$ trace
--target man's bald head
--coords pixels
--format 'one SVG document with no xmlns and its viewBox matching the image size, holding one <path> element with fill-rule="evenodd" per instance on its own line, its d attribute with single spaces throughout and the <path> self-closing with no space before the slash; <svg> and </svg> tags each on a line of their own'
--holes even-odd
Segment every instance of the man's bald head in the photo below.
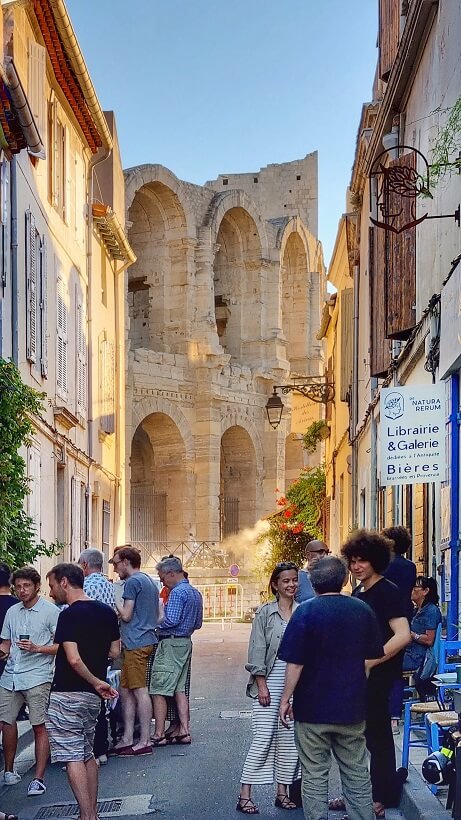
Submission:
<svg viewBox="0 0 461 820">
<path fill-rule="evenodd" d="M 327 545 L 323 541 L 317 540 L 311 540 L 306 546 L 306 558 L 309 568 L 311 568 L 322 558 L 329 554 L 329 550 Z"/>
</svg>

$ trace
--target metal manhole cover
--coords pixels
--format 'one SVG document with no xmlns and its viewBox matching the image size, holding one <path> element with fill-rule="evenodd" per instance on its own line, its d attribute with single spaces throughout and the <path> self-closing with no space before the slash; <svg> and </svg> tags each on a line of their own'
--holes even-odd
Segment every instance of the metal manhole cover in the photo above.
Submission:
<svg viewBox="0 0 461 820">
<path fill-rule="evenodd" d="M 152 794 L 142 794 L 140 795 L 128 795 L 121 798 L 117 797 L 107 797 L 98 801 L 98 813 L 103 819 L 114 817 L 119 819 L 129 816 L 144 816 L 155 813 L 156 809 L 154 805 L 155 799 Z M 50 804 L 40 807 L 34 816 L 34 820 L 41 820 L 47 818 L 77 818 L 79 814 L 78 808 L 76 803 L 67 802 Z"/>
<path fill-rule="evenodd" d="M 40 808 L 35 816 L 35 820 L 42 820 L 42 818 L 69 818 L 78 817 L 79 812 L 77 804 L 70 803 L 64 804 L 54 804 Z M 119 813 L 123 804 L 123 799 L 108 800 L 98 801 L 98 814 Z"/>
</svg>

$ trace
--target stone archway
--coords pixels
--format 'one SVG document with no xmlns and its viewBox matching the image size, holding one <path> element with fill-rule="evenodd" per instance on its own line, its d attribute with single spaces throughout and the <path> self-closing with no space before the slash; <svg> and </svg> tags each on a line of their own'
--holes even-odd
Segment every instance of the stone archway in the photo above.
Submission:
<svg viewBox="0 0 461 820">
<path fill-rule="evenodd" d="M 161 352 L 183 352 L 186 343 L 189 302 L 187 297 L 188 275 L 188 227 L 185 210 L 177 193 L 162 181 L 155 179 L 142 185 L 135 193 L 128 211 L 128 222 L 131 226 L 128 232 L 128 237 L 137 257 L 136 263 L 130 267 L 128 275 L 128 298 L 130 321 L 130 336 L 132 349 L 143 348 Z"/>
<path fill-rule="evenodd" d="M 136 429 L 132 440 L 130 464 L 131 468 L 131 541 L 143 552 L 143 566 L 154 561 L 145 558 L 153 555 L 156 559 L 167 551 L 174 551 L 176 545 L 188 539 L 195 520 L 195 505 L 193 477 L 187 467 L 186 445 L 178 427 L 170 416 L 161 412 L 154 412 L 144 418 Z"/>
<path fill-rule="evenodd" d="M 294 372 L 303 373 L 306 360 L 309 356 L 310 329 L 308 325 L 309 312 L 308 295 L 308 263 L 306 249 L 301 237 L 298 233 L 294 232 L 289 236 L 285 246 L 281 264 L 282 318 L 282 328 L 287 344 L 287 357 Z"/>
<path fill-rule="evenodd" d="M 256 486 L 257 470 L 255 449 L 249 433 L 242 427 L 237 425 L 228 428 L 223 434 L 221 440 L 220 475 L 221 523 L 221 540 L 242 530 L 254 525 L 257 519 L 256 504 Z"/>
<path fill-rule="evenodd" d="M 217 251 L 214 262 L 213 273 L 216 323 L 219 340 L 225 352 L 240 361 L 251 358 L 250 346 L 261 339 L 262 304 L 263 300 L 261 289 L 261 259 L 262 249 L 257 227 L 251 215 L 241 207 L 236 207 L 224 212 L 217 235 Z"/>
</svg>

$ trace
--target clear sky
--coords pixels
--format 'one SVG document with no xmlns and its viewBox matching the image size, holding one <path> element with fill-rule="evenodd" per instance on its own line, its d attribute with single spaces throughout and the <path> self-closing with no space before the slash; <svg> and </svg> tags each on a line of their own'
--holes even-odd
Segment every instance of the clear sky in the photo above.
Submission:
<svg viewBox="0 0 461 820">
<path fill-rule="evenodd" d="M 323 243 L 326 261 L 331 255 L 339 218 L 345 207 L 345 190 L 349 181 L 362 102 L 370 100 L 375 69 L 378 0 L 127 0 L 67 0 L 67 6 L 103 109 L 115 110 L 124 168 L 148 162 L 164 164 L 180 178 L 200 184 L 222 173 L 255 171 L 268 163 L 295 160 L 314 150 L 319 150 L 319 237 Z"/>
</svg>

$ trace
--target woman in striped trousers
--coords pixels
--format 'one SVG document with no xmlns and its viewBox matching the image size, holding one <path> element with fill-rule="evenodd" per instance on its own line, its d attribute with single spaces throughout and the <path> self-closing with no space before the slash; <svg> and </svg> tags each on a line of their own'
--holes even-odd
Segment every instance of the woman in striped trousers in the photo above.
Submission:
<svg viewBox="0 0 461 820">
<path fill-rule="evenodd" d="M 278 649 L 287 624 L 297 604 L 294 599 L 297 589 L 298 570 L 295 564 L 287 561 L 276 565 L 269 580 L 269 591 L 276 597 L 275 601 L 264 604 L 257 610 L 251 632 L 246 669 L 251 673 L 246 693 L 254 699 L 252 718 L 252 742 L 245 761 L 241 778 L 241 787 L 236 809 L 245 814 L 258 814 L 259 810 L 251 798 L 251 786 L 276 782 L 277 786 L 275 805 L 283 809 L 295 809 L 296 805 L 288 798 L 287 787 L 300 777 L 300 765 L 295 745 L 293 725 L 288 730 L 280 724 L 278 713 L 285 677 L 285 663 L 277 658 Z"/>
</svg>

